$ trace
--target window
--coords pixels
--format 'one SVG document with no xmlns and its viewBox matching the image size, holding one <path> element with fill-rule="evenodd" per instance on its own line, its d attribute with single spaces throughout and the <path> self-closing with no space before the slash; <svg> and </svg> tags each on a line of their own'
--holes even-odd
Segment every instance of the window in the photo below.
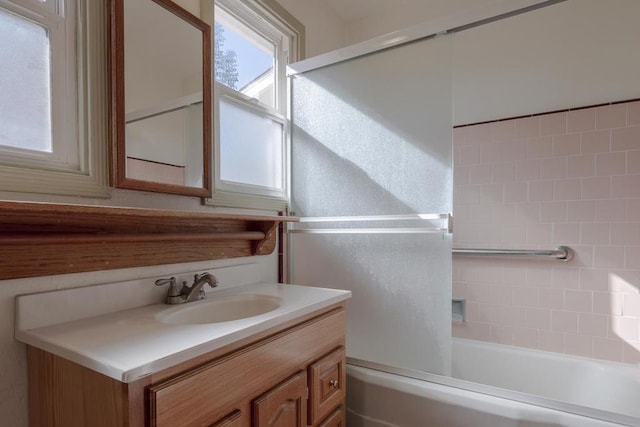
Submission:
<svg viewBox="0 0 640 427">
<path fill-rule="evenodd" d="M 298 59 L 303 29 L 296 20 L 266 0 L 216 0 L 214 8 L 214 58 L 215 80 L 214 101 L 215 105 L 214 196 L 208 200 L 209 204 L 237 207 L 282 210 L 287 207 L 287 197 L 289 129 L 288 93 L 286 75 L 286 64 Z"/>
<path fill-rule="evenodd" d="M 88 196 L 107 196 L 105 167 L 106 157 L 98 147 L 105 147 L 106 133 L 95 113 L 104 111 L 105 92 L 100 93 L 98 81 L 88 78 L 89 65 L 100 66 L 100 55 L 104 55 L 104 50 L 100 48 L 100 40 L 104 41 L 104 35 L 97 35 L 95 49 L 86 49 L 89 34 L 79 31 L 93 27 L 93 37 L 103 27 L 87 25 L 89 20 L 105 18 L 98 5 L 87 0 L 0 0 L 0 190 Z"/>
<path fill-rule="evenodd" d="M 0 69 L 0 89 L 4 95 L 0 101 L 0 119 L 2 123 L 0 134 L 0 145 L 13 148 L 48 153 L 52 152 L 51 139 L 50 70 L 49 55 L 50 47 L 47 27 L 5 10 L 0 9 Z"/>
</svg>

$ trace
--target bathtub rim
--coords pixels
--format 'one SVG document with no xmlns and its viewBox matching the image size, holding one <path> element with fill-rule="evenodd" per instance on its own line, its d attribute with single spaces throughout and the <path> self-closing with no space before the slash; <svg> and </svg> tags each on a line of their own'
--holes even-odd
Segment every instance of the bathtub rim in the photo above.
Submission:
<svg viewBox="0 0 640 427">
<path fill-rule="evenodd" d="M 640 418 L 565 402 L 530 394 L 446 376 L 430 373 L 395 367 L 352 357 L 347 357 L 347 365 L 374 370 L 385 373 L 445 386 L 499 398 L 569 413 L 598 420 L 632 427 L 640 425 Z"/>
</svg>

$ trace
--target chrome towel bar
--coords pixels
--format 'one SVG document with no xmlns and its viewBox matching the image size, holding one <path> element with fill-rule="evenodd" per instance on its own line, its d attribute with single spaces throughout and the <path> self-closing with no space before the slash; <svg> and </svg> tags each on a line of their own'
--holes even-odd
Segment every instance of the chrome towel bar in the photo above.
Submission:
<svg viewBox="0 0 640 427">
<path fill-rule="evenodd" d="M 551 250 L 541 250 L 501 249 L 478 249 L 456 248 L 452 249 L 452 254 L 457 255 L 482 256 L 512 257 L 538 257 L 551 258 L 565 262 L 569 261 L 574 257 L 574 253 L 572 249 L 566 246 L 559 246 L 558 248 Z"/>
</svg>

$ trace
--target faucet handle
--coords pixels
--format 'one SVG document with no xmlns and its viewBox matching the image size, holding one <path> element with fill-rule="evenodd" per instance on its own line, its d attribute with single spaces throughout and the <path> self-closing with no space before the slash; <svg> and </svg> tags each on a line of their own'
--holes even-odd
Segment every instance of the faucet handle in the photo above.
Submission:
<svg viewBox="0 0 640 427">
<path fill-rule="evenodd" d="M 175 277 L 171 277 L 171 278 L 158 279 L 155 281 L 155 285 L 158 286 L 162 286 L 166 284 L 174 284 L 176 281 Z"/>
<path fill-rule="evenodd" d="M 170 277 L 172 278 L 159 279 L 155 281 L 155 286 L 163 286 L 169 283 L 169 289 L 167 294 L 167 298 L 172 297 L 180 296 L 181 292 L 181 288 L 178 285 L 175 277 Z"/>
</svg>

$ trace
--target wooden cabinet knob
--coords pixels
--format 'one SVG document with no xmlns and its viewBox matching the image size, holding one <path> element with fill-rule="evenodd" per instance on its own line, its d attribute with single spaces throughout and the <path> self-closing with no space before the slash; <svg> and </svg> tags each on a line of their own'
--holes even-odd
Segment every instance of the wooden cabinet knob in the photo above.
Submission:
<svg viewBox="0 0 640 427">
<path fill-rule="evenodd" d="M 329 383 L 330 386 L 334 388 L 338 388 L 338 381 L 336 380 L 330 380 Z"/>
</svg>

